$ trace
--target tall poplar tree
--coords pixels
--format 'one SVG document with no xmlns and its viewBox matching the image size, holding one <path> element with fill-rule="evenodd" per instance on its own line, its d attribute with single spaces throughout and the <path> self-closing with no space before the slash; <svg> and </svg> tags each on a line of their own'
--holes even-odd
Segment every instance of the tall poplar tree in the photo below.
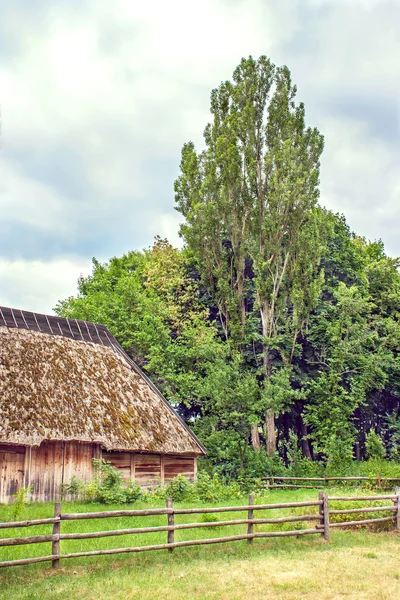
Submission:
<svg viewBox="0 0 400 600">
<path fill-rule="evenodd" d="M 211 93 L 211 121 L 204 130 L 205 149 L 198 153 L 190 141 L 182 149 L 181 172 L 175 184 L 177 209 L 186 219 L 180 231 L 195 258 L 204 283 L 213 294 L 218 306 L 220 320 L 225 336 L 240 349 L 246 342 L 246 326 L 250 312 L 259 314 L 263 374 L 262 395 L 264 403 L 268 455 L 276 452 L 275 415 L 286 409 L 293 392 L 290 385 L 290 365 L 296 350 L 297 337 L 317 301 L 322 283 L 319 271 L 319 264 L 324 242 L 324 221 L 322 211 L 317 208 L 320 158 L 323 148 L 323 138 L 317 129 L 306 127 L 304 104 L 295 102 L 296 91 L 288 67 L 276 67 L 265 56 L 243 59 L 234 72 L 232 80 L 224 82 Z M 286 379 L 287 386 L 282 386 L 282 378 Z M 275 365 L 279 365 L 279 372 L 274 372 Z"/>
</svg>

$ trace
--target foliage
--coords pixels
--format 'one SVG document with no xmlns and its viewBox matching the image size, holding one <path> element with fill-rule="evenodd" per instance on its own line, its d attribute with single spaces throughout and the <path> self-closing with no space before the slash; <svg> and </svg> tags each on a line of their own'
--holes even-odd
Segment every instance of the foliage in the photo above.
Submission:
<svg viewBox="0 0 400 600">
<path fill-rule="evenodd" d="M 86 502 L 98 502 L 104 504 L 118 504 L 133 503 L 141 498 L 143 494 L 141 487 L 134 481 L 123 482 L 123 474 L 112 466 L 110 462 L 108 462 L 103 459 L 93 459 L 94 473 L 92 480 L 86 483 L 73 476 L 70 483 L 63 485 L 63 495 L 81 495 Z"/>
<path fill-rule="evenodd" d="M 241 60 L 230 81 L 223 82 L 211 95 L 211 120 L 204 131 L 204 148 L 198 152 L 190 141 L 183 146 L 179 177 L 175 183 L 176 209 L 185 217 L 180 231 L 187 245 L 180 251 L 158 237 L 152 247 L 113 258 L 104 264 L 93 258 L 93 274 L 79 280 L 78 295 L 59 302 L 55 311 L 63 316 L 105 323 L 131 357 L 137 361 L 204 443 L 209 453 L 200 463 L 211 477 L 215 472 L 222 480 L 248 480 L 269 474 L 295 473 L 299 475 L 324 472 L 345 474 L 353 469 L 353 458 L 364 459 L 369 451 L 368 432 L 372 429 L 382 442 L 387 457 L 400 462 L 400 260 L 386 255 L 382 241 L 369 241 L 351 232 L 344 215 L 334 214 L 318 206 L 319 161 L 324 142 L 318 130 L 306 126 L 304 105 L 296 101 L 296 90 L 287 67 L 275 67 L 267 57 L 251 58 Z M 86 497 L 96 499 L 99 490 L 95 481 L 85 486 Z M 112 501 L 112 493 L 104 489 L 104 500 Z"/>
<path fill-rule="evenodd" d="M 18 488 L 17 492 L 13 495 L 14 501 L 12 505 L 11 516 L 13 521 L 17 521 L 19 518 L 24 508 L 29 502 L 29 497 L 32 491 L 33 487 L 31 484 L 30 486 Z"/>
<path fill-rule="evenodd" d="M 259 419 L 252 425 L 257 426 L 264 412 L 267 416 L 267 452 L 271 455 L 276 451 L 274 415 L 287 408 L 287 400 L 294 394 L 286 394 L 286 407 L 282 406 L 271 393 L 280 389 L 270 385 L 272 369 L 278 370 L 293 359 L 298 335 L 317 302 L 323 280 L 319 265 L 325 241 L 325 220 L 316 205 L 318 196 L 319 160 L 323 147 L 323 139 L 317 129 L 306 127 L 304 105 L 295 103 L 296 91 L 288 67 L 276 67 L 263 55 L 257 60 L 244 58 L 233 73 L 232 81 L 225 81 L 211 93 L 211 121 L 204 130 L 205 151 L 197 153 L 191 141 L 182 148 L 181 173 L 175 184 L 175 197 L 178 209 L 185 218 L 180 231 L 195 262 L 203 283 L 217 307 L 219 319 L 224 337 L 245 355 L 247 343 L 258 341 L 258 384 L 267 383 L 267 393 L 259 393 L 261 400 L 252 412 Z M 258 433 L 256 427 L 253 431 L 254 447 L 258 449 Z"/>
<path fill-rule="evenodd" d="M 365 444 L 366 448 L 366 455 L 367 459 L 381 459 L 385 458 L 386 454 L 385 448 L 382 440 L 374 431 L 370 431 L 366 436 L 366 440 Z"/>
<path fill-rule="evenodd" d="M 396 460 L 400 462 L 400 415 L 396 412 L 394 412 L 386 417 L 386 425 L 388 437 L 388 441 L 387 446 L 389 455 L 392 460 Z"/>
<path fill-rule="evenodd" d="M 298 435 L 293 431 L 291 431 L 287 442 L 285 443 L 286 453 L 287 471 L 284 473 L 288 476 L 303 477 L 313 477 L 322 476 L 324 467 L 320 461 L 313 461 L 305 457 L 300 446 Z"/>
<path fill-rule="evenodd" d="M 166 496 L 169 497 L 178 502 L 180 502 L 186 499 L 190 496 L 191 489 L 191 485 L 187 478 L 183 474 L 179 474 L 174 478 L 166 485 L 165 492 Z"/>
</svg>

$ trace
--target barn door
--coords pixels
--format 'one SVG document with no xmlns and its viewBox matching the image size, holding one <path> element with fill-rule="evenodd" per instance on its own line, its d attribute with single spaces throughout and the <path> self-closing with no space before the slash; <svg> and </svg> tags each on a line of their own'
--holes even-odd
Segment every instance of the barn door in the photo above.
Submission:
<svg viewBox="0 0 400 600">
<path fill-rule="evenodd" d="M 9 449 L 5 450 L 0 449 L 0 502 L 6 503 L 11 501 L 13 493 L 14 495 L 18 488 L 23 486 L 24 480 L 24 466 L 25 450 L 21 451 L 20 449 L 13 450 Z"/>
</svg>

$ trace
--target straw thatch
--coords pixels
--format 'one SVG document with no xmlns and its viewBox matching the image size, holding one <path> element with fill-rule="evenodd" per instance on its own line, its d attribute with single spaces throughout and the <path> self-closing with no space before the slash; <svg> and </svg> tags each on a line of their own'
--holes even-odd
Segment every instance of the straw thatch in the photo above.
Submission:
<svg viewBox="0 0 400 600">
<path fill-rule="evenodd" d="M 36 446 L 45 440 L 77 441 L 98 443 L 107 449 L 180 455 L 199 455 L 205 453 L 205 449 L 152 384 L 129 359 L 118 345 L 107 346 L 27 329 L 5 327 L 0 325 L 0 443 Z"/>
</svg>

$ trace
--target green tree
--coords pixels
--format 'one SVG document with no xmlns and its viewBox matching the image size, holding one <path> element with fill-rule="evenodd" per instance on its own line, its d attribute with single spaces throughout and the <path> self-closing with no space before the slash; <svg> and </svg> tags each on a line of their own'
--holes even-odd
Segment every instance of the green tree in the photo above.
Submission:
<svg viewBox="0 0 400 600">
<path fill-rule="evenodd" d="M 157 238 L 152 249 L 142 252 L 132 252 L 103 264 L 93 259 L 93 274 L 79 280 L 79 295 L 57 303 L 56 310 L 58 315 L 104 323 L 134 360 L 143 367 L 172 403 L 181 405 L 182 410 L 188 409 L 187 417 L 199 410 L 204 397 L 203 380 L 208 362 L 214 360 L 215 353 L 220 351 L 221 342 L 217 338 L 215 329 L 209 319 L 208 310 L 199 300 L 196 282 L 190 275 L 190 269 L 185 255 L 164 240 Z"/>
<path fill-rule="evenodd" d="M 226 336 L 243 343 L 248 311 L 257 310 L 260 320 L 263 367 L 263 376 L 267 384 L 274 371 L 273 359 L 276 354 L 288 365 L 293 357 L 298 334 L 316 303 L 321 287 L 319 264 L 324 242 L 321 213 L 317 208 L 319 173 L 319 160 L 323 147 L 323 139 L 317 129 L 306 127 L 304 105 L 295 103 L 296 90 L 287 67 L 276 67 L 263 55 L 259 60 L 243 59 L 233 74 L 233 80 L 222 83 L 211 95 L 212 121 L 204 131 L 205 150 L 197 153 L 192 143 L 185 144 L 182 151 L 181 174 L 175 184 L 177 209 L 186 217 L 180 231 L 196 260 L 204 281 L 216 298 Z M 276 452 L 275 414 L 281 410 L 275 399 L 269 402 L 269 394 L 264 394 L 265 403 L 268 455 Z M 282 339 L 282 330 L 293 339 L 289 354 L 278 344 Z M 246 280 L 246 271 L 251 271 L 253 275 Z"/>
</svg>

